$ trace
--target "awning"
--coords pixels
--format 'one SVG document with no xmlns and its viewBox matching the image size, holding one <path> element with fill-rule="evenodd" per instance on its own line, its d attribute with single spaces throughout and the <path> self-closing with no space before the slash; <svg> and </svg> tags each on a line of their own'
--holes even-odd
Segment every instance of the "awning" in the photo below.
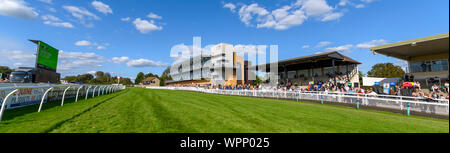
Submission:
<svg viewBox="0 0 450 153">
<path fill-rule="evenodd" d="M 311 69 L 313 68 L 332 67 L 332 60 L 336 61 L 335 62 L 335 66 L 339 66 L 355 64 L 361 64 L 361 63 L 336 51 L 331 51 L 333 52 L 328 52 L 311 55 L 300 57 L 284 60 L 277 61 L 279 69 L 277 70 L 282 71 L 285 67 L 288 71 L 293 70 Z M 270 70 L 270 63 L 266 64 L 263 64 L 259 66 L 254 66 L 251 68 L 256 68 L 256 70 L 259 70 L 258 67 L 262 67 L 265 66 L 266 70 L 261 70 L 261 71 L 265 72 L 269 72 Z"/>
<path fill-rule="evenodd" d="M 447 53 L 449 52 L 449 33 L 444 33 L 446 34 L 441 34 L 427 37 L 398 42 L 379 46 L 373 47 L 369 49 L 375 53 L 380 54 L 397 58 L 404 60 L 410 60 L 411 58 L 429 55 Z"/>
</svg>

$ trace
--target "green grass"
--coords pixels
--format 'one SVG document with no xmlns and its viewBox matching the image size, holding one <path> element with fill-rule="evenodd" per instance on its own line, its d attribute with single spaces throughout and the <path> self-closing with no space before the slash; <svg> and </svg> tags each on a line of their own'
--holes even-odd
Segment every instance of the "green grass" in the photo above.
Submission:
<svg viewBox="0 0 450 153">
<path fill-rule="evenodd" d="M 408 117 L 404 115 L 386 112 L 367 110 L 359 110 L 349 107 L 325 105 L 314 103 L 282 100 L 216 95 L 179 91 L 141 89 L 137 88 L 131 88 L 120 92 L 74 103 L 70 101 L 63 107 L 58 106 L 61 102 L 53 102 L 46 104 L 41 114 L 36 112 L 38 106 L 33 106 L 6 111 L 4 120 L 0 124 L 0 133 L 18 132 L 57 133 L 183 133 L 310 133 L 379 133 L 414 133 L 418 132 L 449 133 L 449 121 L 415 116 Z"/>
</svg>

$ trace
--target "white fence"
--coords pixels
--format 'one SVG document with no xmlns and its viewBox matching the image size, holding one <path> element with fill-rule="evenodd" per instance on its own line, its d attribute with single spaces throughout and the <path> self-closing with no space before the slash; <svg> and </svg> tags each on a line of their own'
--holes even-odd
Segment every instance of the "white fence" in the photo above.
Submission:
<svg viewBox="0 0 450 153">
<path fill-rule="evenodd" d="M 12 109 L 32 105 L 36 104 L 40 104 L 37 111 L 40 112 L 42 108 L 43 104 L 50 101 L 61 100 L 61 106 L 65 105 L 64 104 L 64 100 L 68 98 L 75 98 L 75 103 L 79 100 L 111 93 L 125 89 L 125 86 L 121 85 L 58 85 L 40 84 L 38 85 L 34 84 L 30 84 L 26 85 L 25 84 L 18 86 L 7 86 L 0 87 L 0 123 L 3 114 L 6 109 Z"/>
<path fill-rule="evenodd" d="M 387 95 L 373 95 L 352 93 L 324 92 L 304 92 L 284 91 L 262 90 L 231 90 L 209 89 L 190 87 L 148 87 L 146 88 L 153 89 L 182 90 L 225 95 L 242 96 L 266 98 L 289 99 L 299 101 L 304 100 L 325 102 L 340 103 L 353 105 L 358 109 L 363 106 L 385 109 L 405 111 L 409 117 L 411 111 L 421 113 L 434 115 L 449 116 L 449 100 L 437 100 L 426 101 L 425 99 L 418 97 L 395 96 Z"/>
</svg>

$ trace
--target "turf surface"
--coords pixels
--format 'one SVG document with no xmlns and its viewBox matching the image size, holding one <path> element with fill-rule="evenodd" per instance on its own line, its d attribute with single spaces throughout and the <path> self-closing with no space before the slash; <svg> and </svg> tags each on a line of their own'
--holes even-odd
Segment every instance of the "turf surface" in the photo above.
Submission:
<svg viewBox="0 0 450 153">
<path fill-rule="evenodd" d="M 315 103 L 282 100 L 216 95 L 179 91 L 141 89 L 137 88 L 130 88 L 123 91 L 82 101 L 75 103 L 69 99 L 65 106 L 60 107 L 58 102 L 52 102 L 45 105 L 41 113 L 36 112 L 38 106 L 33 106 L 6 111 L 3 120 L 0 124 L 0 133 L 32 132 L 43 133 L 170 133 L 297 133 L 379 133 L 411 133 L 422 132 L 449 133 L 449 121 L 415 116 L 408 117 L 404 115 L 386 112 L 367 110 L 358 110 L 348 107 L 328 105 L 323 105 Z"/>
</svg>

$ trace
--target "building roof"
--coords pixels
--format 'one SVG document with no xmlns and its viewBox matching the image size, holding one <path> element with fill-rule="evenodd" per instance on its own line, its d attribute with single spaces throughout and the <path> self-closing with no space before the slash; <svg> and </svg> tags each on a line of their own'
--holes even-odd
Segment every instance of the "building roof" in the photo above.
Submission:
<svg viewBox="0 0 450 153">
<path fill-rule="evenodd" d="M 334 59 L 335 60 L 335 64 L 336 66 L 348 64 L 360 64 L 362 63 L 355 60 L 336 51 L 332 51 L 330 52 L 321 53 L 305 56 L 299 57 L 283 60 L 278 61 L 278 67 L 285 67 L 290 70 L 299 69 L 319 68 L 322 67 L 331 67 L 332 65 L 331 61 Z M 258 66 L 258 67 L 266 65 L 266 70 L 261 70 L 264 71 L 269 72 L 270 70 L 270 63 L 266 64 L 265 64 Z M 280 72 L 283 69 L 279 69 Z M 255 67 L 257 66 L 252 66 Z"/>
<path fill-rule="evenodd" d="M 376 53 L 401 59 L 405 60 L 409 60 L 414 57 L 418 57 L 422 56 L 435 54 L 448 53 L 449 49 L 449 33 L 442 34 L 426 37 L 415 39 L 388 44 L 383 45 L 370 48 L 370 50 Z"/>
<path fill-rule="evenodd" d="M 351 58 L 340 53 L 336 51 L 332 51 L 330 52 L 320 53 L 311 55 L 294 58 L 285 60 L 281 60 L 277 63 L 280 65 L 281 64 L 290 64 L 293 62 L 305 62 L 314 61 L 318 60 L 322 58 L 330 58 L 341 59 L 342 61 L 351 63 L 356 64 L 361 64 L 361 63 Z"/>
<path fill-rule="evenodd" d="M 151 81 L 155 79 L 157 79 L 157 77 L 150 77 L 146 78 L 143 80 L 141 81 Z"/>
</svg>

